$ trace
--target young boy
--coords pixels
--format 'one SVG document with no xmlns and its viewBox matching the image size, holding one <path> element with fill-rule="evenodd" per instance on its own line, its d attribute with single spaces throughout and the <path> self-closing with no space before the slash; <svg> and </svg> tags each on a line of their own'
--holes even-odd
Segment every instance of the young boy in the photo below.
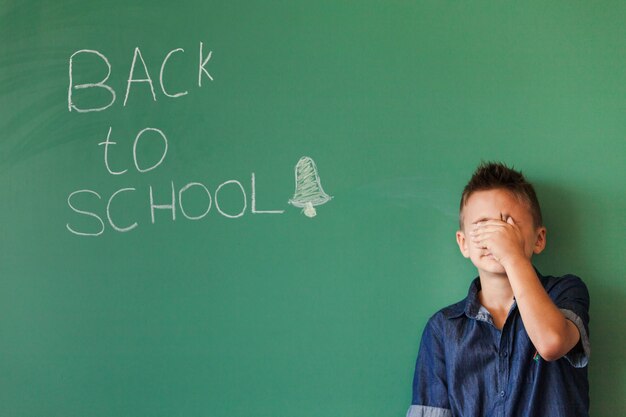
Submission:
<svg viewBox="0 0 626 417">
<path fill-rule="evenodd" d="M 534 190 L 521 173 L 496 162 L 479 165 L 463 192 L 460 207 L 460 230 L 455 234 L 462 255 L 470 259 L 477 269 L 479 277 L 472 282 L 467 298 L 436 313 L 428 322 L 423 333 L 414 375 L 412 403 L 406 417 L 505 417 L 572 417 L 587 416 L 589 407 L 587 369 L 589 355 L 588 322 L 589 295 L 584 283 L 577 277 L 570 275 L 559 278 L 540 275 L 531 263 L 532 255 L 542 252 L 546 244 L 546 229 L 543 225 L 539 204 Z"/>
</svg>

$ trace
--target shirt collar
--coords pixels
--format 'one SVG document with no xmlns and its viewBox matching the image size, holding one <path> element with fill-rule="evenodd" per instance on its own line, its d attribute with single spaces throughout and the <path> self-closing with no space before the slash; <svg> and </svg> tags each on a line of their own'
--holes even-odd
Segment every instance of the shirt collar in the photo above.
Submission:
<svg viewBox="0 0 626 417">
<path fill-rule="evenodd" d="M 462 301 L 449 307 L 446 312 L 446 317 L 449 319 L 457 318 L 466 315 L 468 318 L 485 321 L 490 321 L 490 315 L 484 306 L 482 306 L 479 300 L 478 294 L 481 289 L 480 277 L 476 277 L 470 285 L 467 297 Z M 545 289 L 547 281 L 536 268 L 534 268 Z"/>
<path fill-rule="evenodd" d="M 481 289 L 481 285 L 480 280 L 477 276 L 472 282 L 470 286 L 466 300 L 464 311 L 465 315 L 470 318 L 475 319 L 480 319 L 484 314 L 485 309 L 481 304 L 479 300 L 478 294 Z"/>
</svg>

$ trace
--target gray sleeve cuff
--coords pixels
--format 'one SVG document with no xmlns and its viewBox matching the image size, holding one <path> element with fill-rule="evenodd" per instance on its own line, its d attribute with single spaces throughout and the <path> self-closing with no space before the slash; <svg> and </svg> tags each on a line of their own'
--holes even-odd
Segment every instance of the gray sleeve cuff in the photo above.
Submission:
<svg viewBox="0 0 626 417">
<path fill-rule="evenodd" d="M 443 408 L 426 406 L 420 405 L 411 405 L 407 412 L 406 417 L 452 417 L 451 410 Z"/>
<path fill-rule="evenodd" d="M 560 309 L 566 318 L 574 323 L 578 329 L 580 334 L 580 342 L 582 346 L 582 352 L 578 349 L 574 348 L 564 356 L 569 361 L 571 365 L 577 368 L 581 368 L 587 366 L 591 352 L 589 338 L 583 322 L 578 315 L 576 315 L 573 311 L 565 309 Z"/>
</svg>

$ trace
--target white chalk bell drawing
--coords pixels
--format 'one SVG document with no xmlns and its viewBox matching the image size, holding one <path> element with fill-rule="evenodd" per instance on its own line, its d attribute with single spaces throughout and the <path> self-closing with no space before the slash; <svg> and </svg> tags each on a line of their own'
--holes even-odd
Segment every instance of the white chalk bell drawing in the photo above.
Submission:
<svg viewBox="0 0 626 417">
<path fill-rule="evenodd" d="M 292 205 L 303 209 L 302 211 L 307 217 L 311 218 L 316 216 L 316 211 L 315 206 L 319 206 L 324 204 L 329 201 L 332 197 L 325 193 L 321 185 L 320 179 L 315 162 L 312 158 L 304 156 L 298 162 L 295 168 L 295 189 L 294 196 L 288 202 Z"/>
</svg>

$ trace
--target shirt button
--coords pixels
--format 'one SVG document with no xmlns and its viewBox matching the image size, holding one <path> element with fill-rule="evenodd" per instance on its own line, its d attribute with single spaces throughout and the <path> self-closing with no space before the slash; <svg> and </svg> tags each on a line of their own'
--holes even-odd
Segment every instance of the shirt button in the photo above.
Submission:
<svg viewBox="0 0 626 417">
<path fill-rule="evenodd" d="M 505 393 L 504 391 L 501 391 L 499 394 L 500 397 L 504 397 Z"/>
<path fill-rule="evenodd" d="M 500 354 L 501 357 L 506 357 L 508 353 L 506 351 L 502 351 Z"/>
</svg>

